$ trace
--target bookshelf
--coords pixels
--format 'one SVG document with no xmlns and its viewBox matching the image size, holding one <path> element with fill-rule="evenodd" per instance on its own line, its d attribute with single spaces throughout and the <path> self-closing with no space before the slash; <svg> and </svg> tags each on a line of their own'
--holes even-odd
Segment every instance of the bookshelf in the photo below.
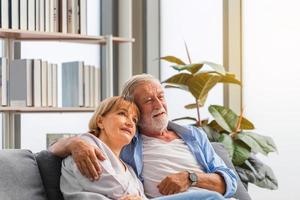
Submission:
<svg viewBox="0 0 300 200">
<path fill-rule="evenodd" d="M 0 38 L 5 39 L 11 39 L 17 41 L 53 41 L 57 42 L 59 41 L 66 42 L 70 41 L 71 42 L 77 43 L 94 44 L 106 44 L 107 42 L 107 36 L 92 36 L 77 34 L 66 34 L 62 33 L 46 32 L 31 31 L 27 31 L 8 29 L 4 29 L 0 28 Z M 130 38 L 116 37 L 112 36 L 112 39 L 113 43 L 121 43 L 134 42 L 134 38 Z"/>
<path fill-rule="evenodd" d="M 105 72 L 101 77 L 105 76 L 105 80 L 101 78 L 101 84 L 105 85 L 106 90 L 102 92 L 102 98 L 108 97 L 113 95 L 113 79 L 114 77 L 112 67 L 113 69 L 113 44 L 128 43 L 134 42 L 133 38 L 116 37 L 111 35 L 101 36 L 93 36 L 77 34 L 69 34 L 49 32 L 28 31 L 8 29 L 4 29 L 0 28 L 0 37 L 3 41 L 3 57 L 8 57 L 8 63 L 15 58 L 14 52 L 15 42 L 30 41 L 34 41 L 38 42 L 41 41 L 66 42 L 101 45 L 104 45 L 105 51 L 105 56 L 106 64 L 102 67 Z M 20 140 L 21 133 L 20 128 L 21 113 L 58 113 L 93 112 L 95 108 L 75 107 L 22 107 L 2 106 L 0 108 L 0 112 L 2 112 L 2 126 L 3 144 L 2 148 L 20 148 L 20 142 L 15 142 Z"/>
<path fill-rule="evenodd" d="M 94 110 L 94 108 L 86 108 L 68 107 L 1 107 L 0 110 L 0 112 L 16 112 L 23 113 L 39 113 L 48 112 L 57 113 L 74 112 L 93 112 Z"/>
</svg>

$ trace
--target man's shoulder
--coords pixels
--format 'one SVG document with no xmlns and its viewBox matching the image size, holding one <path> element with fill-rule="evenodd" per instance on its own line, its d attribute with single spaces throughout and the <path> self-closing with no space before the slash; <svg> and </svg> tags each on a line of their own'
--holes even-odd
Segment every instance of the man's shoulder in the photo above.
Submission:
<svg viewBox="0 0 300 200">
<path fill-rule="evenodd" d="M 197 127 L 193 125 L 181 125 L 170 121 L 168 125 L 168 128 L 180 134 L 184 134 L 182 133 L 193 135 L 193 136 L 196 135 L 200 135 L 198 134 L 202 135 L 204 132 L 204 131 L 201 127 Z"/>
</svg>

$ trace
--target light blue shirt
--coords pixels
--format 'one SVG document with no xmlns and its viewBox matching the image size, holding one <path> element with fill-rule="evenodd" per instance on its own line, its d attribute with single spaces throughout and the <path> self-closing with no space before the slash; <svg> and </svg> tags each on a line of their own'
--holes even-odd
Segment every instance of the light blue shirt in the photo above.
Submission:
<svg viewBox="0 0 300 200">
<path fill-rule="evenodd" d="M 179 137 L 183 139 L 196 159 L 198 164 L 202 166 L 205 173 L 216 173 L 220 174 L 224 178 L 226 185 L 226 191 L 224 197 L 228 198 L 233 196 L 235 194 L 237 187 L 237 178 L 235 174 L 231 169 L 227 167 L 223 160 L 216 154 L 207 137 L 205 132 L 201 129 L 193 126 L 183 126 L 176 124 L 170 121 L 167 128 L 176 132 Z M 140 180 L 143 182 L 142 172 L 143 164 L 143 143 L 141 135 L 137 132 L 133 139 L 131 143 L 124 147 L 121 153 L 122 160 L 131 165 Z"/>
</svg>

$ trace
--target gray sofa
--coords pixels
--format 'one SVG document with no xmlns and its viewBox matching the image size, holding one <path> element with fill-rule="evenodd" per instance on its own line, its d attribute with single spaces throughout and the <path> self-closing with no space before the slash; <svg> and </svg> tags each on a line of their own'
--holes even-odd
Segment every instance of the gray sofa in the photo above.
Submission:
<svg viewBox="0 0 300 200">
<path fill-rule="evenodd" d="M 51 153 L 47 151 L 42 151 L 34 155 L 31 151 L 22 149 L 15 149 L 13 150 L 0 150 L 0 199 L 3 200 L 64 200 L 59 188 L 61 160 L 61 158 L 55 156 Z M 223 159 L 228 166 L 229 167 L 233 168 L 227 153 L 222 145 L 218 143 L 213 143 L 213 146 L 216 151 Z M 251 199 L 247 191 L 239 179 L 238 185 L 238 189 L 235 195 L 235 197 L 241 200 L 249 200 Z"/>
</svg>

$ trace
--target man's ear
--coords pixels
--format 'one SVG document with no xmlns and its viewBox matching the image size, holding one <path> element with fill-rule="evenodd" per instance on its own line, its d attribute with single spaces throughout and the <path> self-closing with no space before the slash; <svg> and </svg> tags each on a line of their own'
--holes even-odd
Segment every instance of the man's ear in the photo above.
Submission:
<svg viewBox="0 0 300 200">
<path fill-rule="evenodd" d="M 97 126 L 101 129 L 99 130 L 103 129 L 103 117 L 102 116 L 98 116 L 97 119 Z"/>
</svg>

